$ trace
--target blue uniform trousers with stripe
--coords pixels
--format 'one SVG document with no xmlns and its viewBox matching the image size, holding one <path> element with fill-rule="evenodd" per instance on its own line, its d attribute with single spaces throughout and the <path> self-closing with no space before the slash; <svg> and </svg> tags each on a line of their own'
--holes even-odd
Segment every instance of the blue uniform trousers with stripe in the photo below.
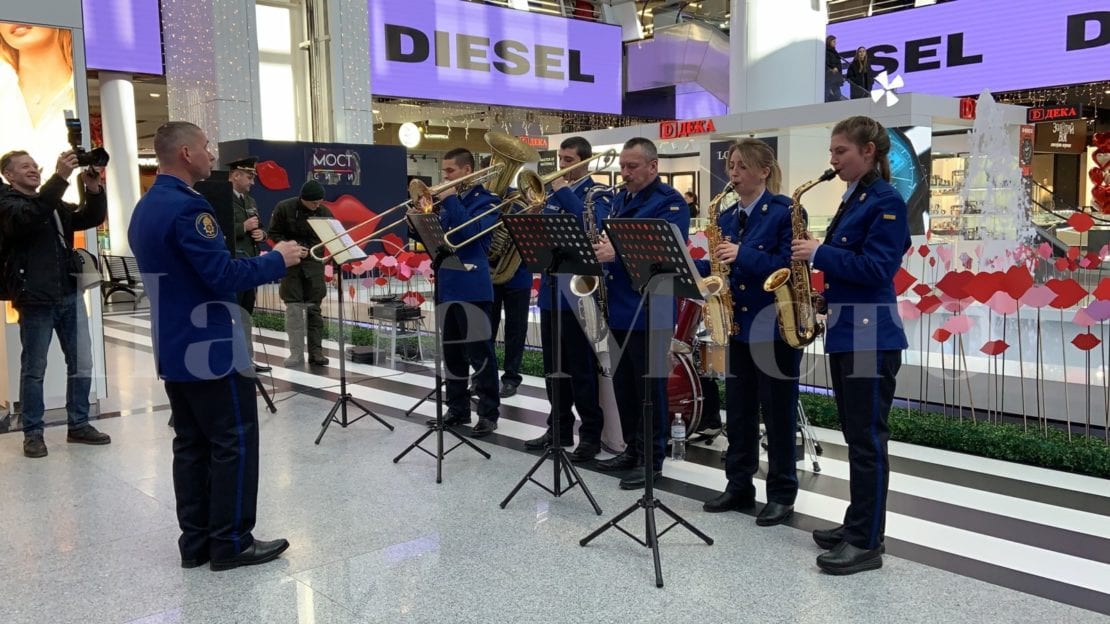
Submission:
<svg viewBox="0 0 1110 624">
<path fill-rule="evenodd" d="M 850 471 L 850 502 L 844 517 L 844 540 L 859 548 L 873 549 L 878 547 L 885 531 L 885 517 L 889 477 L 888 442 L 890 435 L 888 420 L 894 394 L 897 374 L 901 365 L 901 350 L 828 353 L 830 372 L 842 430 L 848 447 Z"/>
<path fill-rule="evenodd" d="M 256 395 L 253 380 L 237 373 L 215 380 L 164 383 L 173 415 L 175 435 L 173 443 L 173 475 L 180 529 L 179 547 L 183 559 L 203 560 L 207 554 L 214 560 L 226 560 L 234 557 L 253 543 L 252 530 L 255 524 L 258 485 L 259 443 Z"/>
</svg>

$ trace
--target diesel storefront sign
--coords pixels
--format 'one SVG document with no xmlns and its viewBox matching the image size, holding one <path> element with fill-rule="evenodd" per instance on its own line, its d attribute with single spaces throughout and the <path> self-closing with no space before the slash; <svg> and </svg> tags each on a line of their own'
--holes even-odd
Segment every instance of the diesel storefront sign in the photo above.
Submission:
<svg viewBox="0 0 1110 624">
<path fill-rule="evenodd" d="M 621 113 L 621 28 L 611 25 L 561 18 L 455 0 L 369 0 L 371 87 L 373 94 L 437 100 L 448 98 L 458 101 L 523 107 L 613 113 Z"/>
<path fill-rule="evenodd" d="M 905 85 L 901 91 L 950 96 L 978 94 L 985 89 L 995 92 L 1110 79 L 1110 4 L 1105 0 L 1058 0 L 1054 2 L 1037 2 L 1030 0 L 977 0 L 939 4 L 829 25 L 828 34 L 836 36 L 838 49 L 848 58 L 861 45 L 869 50 L 874 71 L 902 75 Z"/>
</svg>

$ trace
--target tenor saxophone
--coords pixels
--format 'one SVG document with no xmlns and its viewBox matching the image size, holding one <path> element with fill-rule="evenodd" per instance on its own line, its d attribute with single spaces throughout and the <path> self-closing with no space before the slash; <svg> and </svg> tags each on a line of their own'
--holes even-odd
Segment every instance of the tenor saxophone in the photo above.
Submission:
<svg viewBox="0 0 1110 624">
<path fill-rule="evenodd" d="M 776 270 L 765 281 L 763 290 L 774 293 L 779 327 L 783 340 L 793 348 L 805 348 L 823 333 L 825 326 L 816 319 L 820 296 L 811 289 L 810 266 L 806 260 L 791 260 L 790 267 Z M 796 189 L 792 195 L 791 214 L 792 238 L 796 240 L 807 238 L 806 221 L 801 200 L 802 195 L 815 186 L 836 176 L 837 172 L 829 168 L 818 179 L 807 182 Z"/>
</svg>

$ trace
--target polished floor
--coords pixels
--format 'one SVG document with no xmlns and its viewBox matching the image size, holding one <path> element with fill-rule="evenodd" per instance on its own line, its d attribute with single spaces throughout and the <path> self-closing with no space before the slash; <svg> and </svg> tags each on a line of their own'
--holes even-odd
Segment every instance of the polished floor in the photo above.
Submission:
<svg viewBox="0 0 1110 624">
<path fill-rule="evenodd" d="M 318 447 L 312 443 L 337 391 L 337 361 L 327 370 L 284 370 L 281 334 L 267 333 L 262 341 L 275 374 L 265 380 L 279 411 L 262 413 L 259 538 L 288 537 L 292 548 L 275 563 L 220 573 L 178 566 L 165 394 L 153 375 L 148 319 L 143 313 L 105 318 L 110 393 L 97 426 L 114 436 L 111 447 L 66 445 L 64 426 L 47 429 L 48 459 L 23 459 L 18 432 L 0 436 L 0 475 L 6 487 L 1 512 L 0 566 L 8 599 L 0 602 L 0 622 L 284 623 L 411 622 L 1110 622 L 1110 482 L 894 444 L 886 558 L 883 570 L 841 579 L 818 572 L 809 529 L 830 524 L 842 514 L 847 494 L 846 452 L 836 432 L 819 431 L 825 451 L 819 475 L 804 471 L 796 515 L 788 526 L 757 528 L 749 514 L 703 514 L 699 505 L 725 484 L 718 457 L 723 444 L 691 450 L 689 462 L 667 464 L 658 497 L 716 540 L 710 547 L 678 527 L 661 539 L 665 588 L 655 588 L 650 551 L 612 530 L 582 548 L 578 541 L 639 497 L 620 490 L 614 477 L 587 469 L 582 475 L 604 511 L 599 518 L 578 488 L 556 498 L 529 483 L 504 510 L 498 504 L 536 459 L 521 444 L 540 432 L 546 406 L 540 379 L 528 379 L 518 396 L 505 400 L 501 429 L 478 444 L 493 455 L 488 461 L 464 446 L 446 457 L 443 484 L 435 484 L 435 459 L 415 452 L 396 464 L 391 460 L 423 431 L 422 421 L 434 408 L 425 402 L 409 420 L 402 413 L 432 386 L 426 371 L 351 366 L 352 393 L 397 427 L 392 433 L 371 419 L 329 430 Z M 624 523 L 633 533 L 643 533 L 642 514 Z"/>
</svg>

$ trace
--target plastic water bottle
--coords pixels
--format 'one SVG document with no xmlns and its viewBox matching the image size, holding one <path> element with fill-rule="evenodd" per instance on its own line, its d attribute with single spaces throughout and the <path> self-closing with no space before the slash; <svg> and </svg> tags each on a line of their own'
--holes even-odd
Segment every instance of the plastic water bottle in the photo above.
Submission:
<svg viewBox="0 0 1110 624">
<path fill-rule="evenodd" d="M 684 461 L 686 454 L 686 428 L 684 420 L 680 415 L 676 415 L 672 423 L 671 430 L 672 456 L 672 460 L 677 461 Z"/>
</svg>

